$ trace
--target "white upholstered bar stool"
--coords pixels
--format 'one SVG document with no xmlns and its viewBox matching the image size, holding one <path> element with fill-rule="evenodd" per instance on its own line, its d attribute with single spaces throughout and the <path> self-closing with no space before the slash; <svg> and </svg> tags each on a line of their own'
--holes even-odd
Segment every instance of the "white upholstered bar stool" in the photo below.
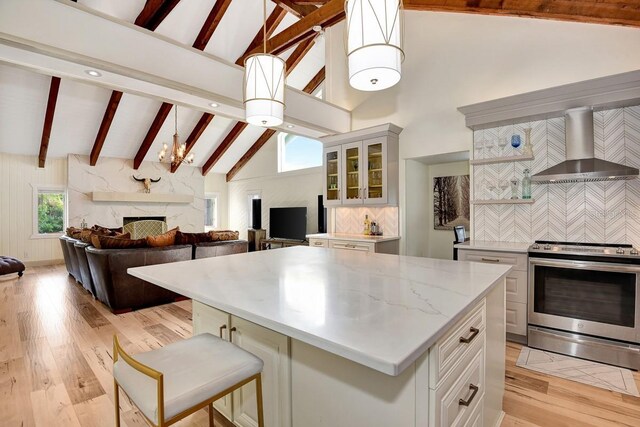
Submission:
<svg viewBox="0 0 640 427">
<path fill-rule="evenodd" d="M 213 402 L 250 382 L 255 380 L 258 411 L 258 426 L 264 427 L 261 376 L 263 361 L 252 354 L 229 342 L 210 334 L 204 333 L 185 340 L 173 343 L 159 349 L 135 355 L 135 359 L 123 351 L 116 336 L 114 334 L 114 364 L 113 368 L 116 427 L 120 427 L 119 388 L 123 390 L 151 424 L 160 427 L 168 426 L 206 406 L 209 406 L 209 424 L 213 427 Z"/>
</svg>

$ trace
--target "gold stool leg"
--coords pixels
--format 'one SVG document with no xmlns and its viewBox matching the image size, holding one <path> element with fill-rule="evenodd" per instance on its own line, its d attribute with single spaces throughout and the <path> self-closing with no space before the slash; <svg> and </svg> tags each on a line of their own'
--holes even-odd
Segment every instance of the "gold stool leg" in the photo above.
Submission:
<svg viewBox="0 0 640 427">
<path fill-rule="evenodd" d="M 114 392 L 115 414 L 115 425 L 116 427 L 120 427 L 120 418 L 119 397 L 119 389 L 118 384 L 114 378 Z"/>
<path fill-rule="evenodd" d="M 257 400 L 258 422 L 258 427 L 264 427 L 263 403 L 262 388 L 261 373 L 256 378 L 256 392 Z"/>
<path fill-rule="evenodd" d="M 209 425 L 210 427 L 214 427 L 215 423 L 214 422 L 214 412 L 213 405 L 211 402 L 208 407 L 209 415 Z"/>
</svg>

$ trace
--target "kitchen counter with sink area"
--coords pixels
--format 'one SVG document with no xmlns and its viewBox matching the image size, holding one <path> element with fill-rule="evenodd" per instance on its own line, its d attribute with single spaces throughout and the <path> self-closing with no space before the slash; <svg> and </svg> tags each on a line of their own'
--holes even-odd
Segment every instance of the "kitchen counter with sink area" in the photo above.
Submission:
<svg viewBox="0 0 640 427">
<path fill-rule="evenodd" d="M 504 285 L 510 267 L 506 266 L 309 247 L 294 247 L 271 251 L 265 251 L 129 269 L 130 274 L 193 299 L 194 333 L 210 332 L 237 343 L 265 360 L 264 391 L 268 427 L 345 425 L 356 426 L 389 425 L 408 426 L 477 425 L 498 426 L 502 416 L 502 397 L 504 390 Z M 221 412 L 238 425 L 253 417 L 252 394 L 241 393 L 223 402 L 216 402 Z"/>
</svg>

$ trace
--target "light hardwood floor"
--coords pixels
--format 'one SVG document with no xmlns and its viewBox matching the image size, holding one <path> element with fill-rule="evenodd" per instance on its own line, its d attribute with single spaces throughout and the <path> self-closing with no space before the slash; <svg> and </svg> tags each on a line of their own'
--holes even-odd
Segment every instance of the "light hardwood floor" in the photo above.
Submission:
<svg viewBox="0 0 640 427">
<path fill-rule="evenodd" d="M 133 353 L 154 349 L 171 342 L 191 336 L 191 302 L 186 301 L 114 316 L 70 278 L 63 266 L 30 268 L 22 278 L 0 277 L 0 426 L 114 426 L 112 376 L 112 335 L 117 332 L 125 349 Z M 640 426 L 640 399 L 529 371 L 514 366 L 521 346 L 509 343 L 506 350 L 507 359 L 506 388 L 504 407 L 507 414 L 502 426 Z M 121 400 L 123 426 L 146 426 L 144 419 L 124 396 Z M 201 411 L 175 425 L 182 426 L 208 426 L 208 416 L 205 411 Z M 216 426 L 231 426 L 216 415 Z M 635 374 L 636 381 L 640 388 L 640 375 Z"/>
</svg>

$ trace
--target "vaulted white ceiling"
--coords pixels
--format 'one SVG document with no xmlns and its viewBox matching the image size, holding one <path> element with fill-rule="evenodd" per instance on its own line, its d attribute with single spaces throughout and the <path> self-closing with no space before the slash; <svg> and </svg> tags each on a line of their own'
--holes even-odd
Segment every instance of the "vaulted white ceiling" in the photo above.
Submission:
<svg viewBox="0 0 640 427">
<path fill-rule="evenodd" d="M 0 62 L 0 152 L 34 155 L 38 155 L 51 77 Z M 70 153 L 88 155 L 91 151 L 111 93 L 109 89 L 62 78 L 49 143 L 48 157 L 64 157 Z M 133 159 L 159 109 L 161 102 L 151 98 L 125 93 L 121 100 L 101 152 L 101 156 Z M 233 63 L 243 54 L 262 25 L 262 0 L 233 0 L 205 49 L 209 53 Z M 155 32 L 189 46 L 193 43 L 216 0 L 182 0 L 157 28 Z M 202 166 L 234 125 L 236 121 L 220 116 L 215 116 L 194 147 L 195 165 Z M 315 44 L 287 79 L 287 85 L 301 90 L 324 65 L 324 40 L 318 36 Z M 78 0 L 79 4 L 121 20 L 133 23 L 145 4 L 145 0 Z M 227 173 L 265 129 L 248 126 L 210 172 Z M 145 157 L 145 161 L 156 161 L 163 142 L 171 142 L 174 131 L 174 111 L 172 110 Z M 178 107 L 178 131 L 182 142 L 186 139 L 203 113 L 184 107 Z M 288 14 L 276 29 L 276 34 L 298 20 L 295 16 Z M 280 55 L 284 60 L 292 53 L 292 48 Z M 267 15 L 273 10 L 275 4 L 268 1 Z"/>
</svg>

